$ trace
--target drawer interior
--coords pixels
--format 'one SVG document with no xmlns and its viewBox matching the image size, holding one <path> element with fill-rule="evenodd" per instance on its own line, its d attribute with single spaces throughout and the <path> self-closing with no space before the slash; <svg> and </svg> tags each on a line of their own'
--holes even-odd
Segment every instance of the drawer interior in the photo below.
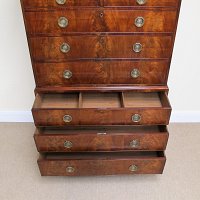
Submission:
<svg viewBox="0 0 200 200">
<path fill-rule="evenodd" d="M 67 94 L 48 94 L 42 95 L 42 97 L 39 105 L 40 105 L 41 108 L 77 108 L 78 106 L 78 101 L 79 97 L 77 93 L 71 93 Z"/>
<path fill-rule="evenodd" d="M 165 157 L 164 152 L 160 151 L 154 151 L 152 152 L 110 152 L 104 153 L 100 152 L 90 153 L 83 152 L 79 153 L 78 152 L 66 153 L 49 153 L 43 154 L 43 158 L 47 160 L 62 160 L 60 159 L 66 160 L 70 159 L 71 160 L 76 159 L 74 160 L 92 159 L 92 160 L 99 159 L 105 160 L 108 159 L 123 159 L 148 158 L 154 158 Z"/>
<path fill-rule="evenodd" d="M 161 100 L 160 102 L 159 94 L 157 93 L 139 93 L 127 92 L 125 93 L 124 94 L 124 106 L 127 107 L 149 107 L 162 107 Z"/>
<path fill-rule="evenodd" d="M 35 102 L 33 108 L 45 108 L 49 109 L 54 108 L 59 108 L 63 109 L 72 108 L 127 108 L 148 107 L 152 107 L 156 108 L 165 107 L 170 107 L 167 96 L 164 92 L 157 93 L 155 92 L 148 93 L 140 92 L 109 92 L 105 93 L 95 92 L 79 92 L 79 93 L 47 94 L 37 94 Z"/>
<path fill-rule="evenodd" d="M 119 93 L 83 93 L 82 96 L 82 108 L 99 108 L 97 107 L 103 108 L 107 108 L 105 107 L 112 108 L 117 108 L 121 107 L 120 97 Z"/>
<path fill-rule="evenodd" d="M 166 126 L 77 126 L 79 127 L 73 126 L 73 127 L 57 128 L 50 128 L 46 127 L 38 128 L 36 132 L 36 134 L 51 135 L 55 135 L 59 134 L 63 135 L 68 134 L 99 134 L 101 133 L 113 135 L 111 134 L 118 134 L 133 133 L 131 134 L 139 133 L 143 134 L 148 133 L 156 133 L 154 134 L 160 133 L 160 134 L 168 132 Z"/>
</svg>

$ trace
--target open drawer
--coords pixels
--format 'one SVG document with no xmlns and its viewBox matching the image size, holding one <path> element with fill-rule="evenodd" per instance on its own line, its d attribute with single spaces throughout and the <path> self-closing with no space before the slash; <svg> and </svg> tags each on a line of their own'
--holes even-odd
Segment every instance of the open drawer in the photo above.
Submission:
<svg viewBox="0 0 200 200">
<path fill-rule="evenodd" d="M 53 153 L 43 155 L 39 158 L 38 163 L 40 169 L 41 175 L 46 176 L 79 176 L 102 175 L 106 175 L 129 174 L 161 174 L 163 171 L 166 159 L 163 152 L 127 152 L 103 153 L 97 152 L 95 153 L 78 153 L 56 154 L 51 154 Z"/>
<path fill-rule="evenodd" d="M 168 132 L 166 126 L 114 126 L 110 127 L 71 127 L 62 129 L 44 128 L 37 128 L 34 137 L 37 148 L 39 152 L 84 152 L 91 151 L 89 152 L 102 151 L 160 151 L 165 150 L 167 144 L 168 138 Z"/>
<path fill-rule="evenodd" d="M 33 115 L 36 126 L 58 126 L 81 125 L 165 125 L 169 123 L 171 108 L 167 96 L 165 92 L 155 93 L 127 92 L 109 92 L 105 93 L 97 92 L 90 93 L 90 92 L 83 92 L 78 93 L 50 94 L 37 94 L 32 110 Z"/>
</svg>

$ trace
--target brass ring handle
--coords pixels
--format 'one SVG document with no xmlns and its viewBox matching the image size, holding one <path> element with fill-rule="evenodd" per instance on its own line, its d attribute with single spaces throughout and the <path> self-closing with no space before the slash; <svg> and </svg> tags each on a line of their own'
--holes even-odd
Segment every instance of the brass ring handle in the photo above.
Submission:
<svg viewBox="0 0 200 200">
<path fill-rule="evenodd" d="M 133 46 L 133 51 L 136 53 L 138 53 L 142 51 L 142 44 L 140 43 L 135 43 Z"/>
<path fill-rule="evenodd" d="M 66 2 L 66 0 L 56 0 L 56 3 L 60 5 L 64 5 Z"/>
<path fill-rule="evenodd" d="M 144 23 L 145 23 L 145 19 L 142 17 L 137 17 L 135 20 L 135 26 L 139 28 L 143 27 Z"/>
<path fill-rule="evenodd" d="M 65 70 L 63 73 L 63 77 L 66 79 L 70 79 L 72 76 L 73 75 L 71 71 L 69 70 Z"/>
<path fill-rule="evenodd" d="M 140 75 L 140 71 L 139 70 L 135 68 L 135 70 L 134 68 L 131 72 L 131 77 L 134 78 L 138 78 Z"/>
<path fill-rule="evenodd" d="M 72 148 L 73 145 L 71 141 L 65 141 L 64 143 L 64 147 L 69 149 Z"/>
<path fill-rule="evenodd" d="M 66 172 L 69 173 L 73 173 L 75 170 L 75 168 L 71 166 L 69 166 L 66 168 Z"/>
<path fill-rule="evenodd" d="M 146 4 L 147 2 L 147 0 L 136 0 L 137 4 L 142 5 Z"/>
<path fill-rule="evenodd" d="M 65 43 L 63 43 L 62 45 L 61 43 L 60 50 L 62 53 L 68 53 L 70 51 L 70 47 L 69 44 Z"/>
<path fill-rule="evenodd" d="M 66 116 L 63 116 L 63 121 L 66 123 L 70 123 L 72 120 L 72 116 L 68 115 L 64 115 Z"/>
<path fill-rule="evenodd" d="M 67 18 L 65 17 L 61 17 L 58 19 L 58 23 L 59 27 L 64 28 L 68 26 L 68 22 L 69 23 Z"/>
<path fill-rule="evenodd" d="M 138 171 L 138 166 L 136 165 L 132 165 L 129 167 L 129 171 L 134 172 Z"/>
<path fill-rule="evenodd" d="M 140 145 L 140 144 L 139 140 L 135 139 L 133 140 L 129 143 L 130 147 L 135 148 L 139 147 Z"/>
<path fill-rule="evenodd" d="M 140 122 L 141 120 L 141 115 L 139 114 L 134 114 L 132 117 L 132 121 L 136 123 Z"/>
</svg>

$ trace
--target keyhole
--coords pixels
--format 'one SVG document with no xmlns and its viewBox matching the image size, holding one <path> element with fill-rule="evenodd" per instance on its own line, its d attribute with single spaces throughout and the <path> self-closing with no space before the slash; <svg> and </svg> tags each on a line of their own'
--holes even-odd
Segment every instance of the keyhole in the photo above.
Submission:
<svg viewBox="0 0 200 200">
<path fill-rule="evenodd" d="M 101 12 L 100 15 L 101 19 L 104 15 L 103 12 Z"/>
</svg>

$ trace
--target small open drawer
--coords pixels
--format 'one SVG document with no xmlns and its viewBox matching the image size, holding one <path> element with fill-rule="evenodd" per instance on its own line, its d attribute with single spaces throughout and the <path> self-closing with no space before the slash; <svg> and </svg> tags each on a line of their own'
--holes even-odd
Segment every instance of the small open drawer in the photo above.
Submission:
<svg viewBox="0 0 200 200">
<path fill-rule="evenodd" d="M 39 152 L 87 152 L 106 151 L 104 152 L 115 151 L 161 151 L 165 150 L 167 144 L 168 138 L 168 132 L 166 126 L 114 126 L 108 127 L 67 127 L 63 129 L 49 128 L 40 128 L 36 129 L 34 136 L 35 141 L 37 148 Z"/>
<path fill-rule="evenodd" d="M 169 123 L 171 108 L 167 96 L 165 92 L 155 93 L 127 92 L 109 92 L 105 93 L 97 92 L 99 93 L 93 92 L 94 93 L 86 92 L 81 93 L 47 94 L 37 94 L 33 107 L 32 111 L 36 127 L 37 126 L 58 126 L 81 125 L 153 125 L 165 125 Z"/>
<path fill-rule="evenodd" d="M 163 171 L 166 159 L 163 152 L 125 152 L 103 153 L 97 152 L 95 153 L 77 153 L 55 154 L 51 154 L 53 153 L 43 155 L 39 158 L 38 163 L 40 169 L 41 175 L 46 176 L 79 176 L 102 175 L 106 175 L 129 174 L 161 174 Z"/>
</svg>

